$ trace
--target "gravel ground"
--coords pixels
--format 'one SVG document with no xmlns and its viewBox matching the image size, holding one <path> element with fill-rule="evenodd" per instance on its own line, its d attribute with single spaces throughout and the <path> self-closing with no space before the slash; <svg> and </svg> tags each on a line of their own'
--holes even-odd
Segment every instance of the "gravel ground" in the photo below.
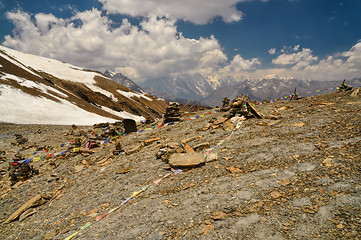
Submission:
<svg viewBox="0 0 361 240">
<path fill-rule="evenodd" d="M 87 223 L 93 224 L 77 234 L 73 239 L 299 239 L 358 239 L 361 234 L 361 182 L 360 178 L 361 120 L 361 96 L 352 97 L 349 93 L 341 92 L 306 98 L 296 101 L 285 101 L 257 106 L 257 110 L 268 118 L 261 119 L 253 118 L 243 121 L 238 129 L 232 124 L 224 124 L 217 128 L 203 129 L 211 120 L 220 119 L 224 113 L 205 114 L 207 110 L 197 113 L 206 115 L 196 119 L 121 137 L 121 144 L 129 155 L 111 156 L 115 146 L 113 142 L 94 149 L 94 153 L 68 153 L 64 156 L 55 156 L 31 163 L 40 173 L 11 187 L 6 171 L 13 153 L 7 152 L 23 148 L 25 153 L 31 152 L 34 147 L 54 146 L 70 140 L 75 137 L 68 134 L 70 126 L 26 125 L 0 124 L 0 148 L 7 151 L 0 165 L 2 171 L 0 187 L 0 221 L 4 222 L 12 213 L 37 194 L 48 194 L 51 199 L 40 205 L 29 209 L 35 213 L 25 218 L 21 217 L 7 224 L 0 224 L 0 239 L 64 239 L 76 232 Z M 210 151 L 217 159 L 196 167 L 185 169 L 180 174 L 174 174 L 170 165 L 155 157 L 161 146 L 186 139 L 191 139 L 187 144 L 192 147 L 206 142 L 212 147 L 219 146 Z M 11 146 L 15 133 L 21 134 L 29 140 L 21 146 Z M 123 201 L 149 184 L 148 188 L 122 205 Z M 117 207 L 100 221 L 96 221 L 97 216 L 107 213 Z M 83 127 L 77 131 L 91 132 L 93 127 Z M 170 173 L 158 185 L 152 182 Z M 151 138 L 160 138 L 147 145 L 142 143 Z"/>
</svg>

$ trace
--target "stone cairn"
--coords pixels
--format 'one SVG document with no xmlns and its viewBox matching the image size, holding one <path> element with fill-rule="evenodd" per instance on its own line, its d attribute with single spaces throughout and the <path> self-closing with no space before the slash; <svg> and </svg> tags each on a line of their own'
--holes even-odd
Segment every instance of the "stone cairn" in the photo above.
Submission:
<svg viewBox="0 0 361 240">
<path fill-rule="evenodd" d="M 18 146 L 19 146 L 29 141 L 28 140 L 28 139 L 22 136 L 24 135 L 20 134 L 15 134 L 15 142 L 11 144 L 13 145 Z"/>
<path fill-rule="evenodd" d="M 260 119 L 264 116 L 260 113 L 253 107 L 248 103 L 249 99 L 248 97 L 244 96 L 240 96 L 238 97 L 228 104 L 228 113 L 226 113 L 223 117 L 230 119 L 231 118 L 237 116 L 241 117 L 242 115 L 246 118 L 254 117 L 254 116 Z"/>
<path fill-rule="evenodd" d="M 179 103 L 175 102 L 170 102 L 168 108 L 167 106 L 166 113 L 164 115 L 164 123 L 179 121 L 180 121 L 180 115 L 181 117 L 180 111 L 180 107 Z"/>
<path fill-rule="evenodd" d="M 345 82 L 346 81 L 345 78 L 341 84 L 340 83 L 339 90 L 342 91 L 349 91 L 353 89 L 353 87 L 352 86 L 348 86 Z"/>
<path fill-rule="evenodd" d="M 33 175 L 37 173 L 37 171 L 33 169 L 33 167 L 29 165 L 31 164 L 24 162 L 20 163 L 17 161 L 24 160 L 24 157 L 20 154 L 16 154 L 13 158 L 11 162 L 9 164 L 9 168 L 8 170 L 11 183 L 13 185 L 17 182 L 21 180 L 25 180 L 29 178 Z"/>
<path fill-rule="evenodd" d="M 249 113 L 246 102 L 244 99 L 240 98 L 236 98 L 230 103 L 228 109 L 229 107 L 228 113 L 224 115 L 224 117 L 229 118 L 231 118 L 237 115 L 247 117 Z"/>
<path fill-rule="evenodd" d="M 222 106 L 220 110 L 220 111 L 225 112 L 229 111 L 229 110 L 231 106 L 230 99 L 229 100 L 226 96 L 222 101 Z"/>
</svg>

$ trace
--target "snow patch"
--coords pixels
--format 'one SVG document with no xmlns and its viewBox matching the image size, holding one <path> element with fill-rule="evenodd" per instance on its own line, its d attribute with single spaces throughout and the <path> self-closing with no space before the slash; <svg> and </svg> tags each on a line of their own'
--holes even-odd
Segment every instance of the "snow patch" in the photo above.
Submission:
<svg viewBox="0 0 361 240">
<path fill-rule="evenodd" d="M 8 80 L 13 80 L 17 82 L 22 86 L 29 88 L 35 88 L 43 92 L 51 95 L 48 91 L 50 91 L 54 92 L 63 97 L 68 97 L 67 95 L 54 88 L 41 83 L 37 83 L 20 77 L 11 74 L 5 73 L 2 74 L 4 75 L 0 77 L 0 79 L 10 81 Z"/>
<path fill-rule="evenodd" d="M 115 122 L 117 120 L 100 116 L 94 113 L 88 112 L 65 100 L 57 98 L 62 102 L 57 102 L 41 97 L 35 97 L 25 93 L 19 89 L 17 89 L 4 85 L 0 85 L 0 122 L 5 122 L 21 124 L 45 124 L 68 125 L 74 124 L 79 125 L 91 125 L 102 122 Z"/>
<path fill-rule="evenodd" d="M 126 119 L 132 119 L 138 122 L 143 121 L 145 121 L 145 118 L 141 116 L 134 115 L 125 111 L 121 111 L 119 112 L 104 106 L 101 106 L 101 107 L 103 110 L 108 112 L 112 114 L 120 117 Z"/>
<path fill-rule="evenodd" d="M 42 77 L 35 73 L 31 71 L 20 63 L 16 61 L 8 56 L 0 52 L 0 56 L 22 69 L 38 77 L 42 78 Z M 6 52 L 3 48 L 4 48 L 4 47 L 0 45 L 0 50 L 2 50 Z"/>
<path fill-rule="evenodd" d="M 141 97 L 146 99 L 150 101 L 154 100 L 148 97 L 143 94 L 134 92 L 130 92 L 119 90 L 117 90 L 117 92 L 124 96 L 128 98 L 135 97 L 141 98 Z"/>
<path fill-rule="evenodd" d="M 99 87 L 94 85 L 86 84 L 87 87 L 92 90 L 92 91 L 101 93 L 108 97 L 114 101 L 118 101 L 118 99 L 110 92 L 103 89 Z"/>
</svg>

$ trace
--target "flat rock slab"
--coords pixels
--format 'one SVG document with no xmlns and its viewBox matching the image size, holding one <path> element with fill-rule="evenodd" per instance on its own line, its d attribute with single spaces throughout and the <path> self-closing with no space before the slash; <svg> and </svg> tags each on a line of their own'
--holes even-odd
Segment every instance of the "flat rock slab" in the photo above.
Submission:
<svg viewBox="0 0 361 240">
<path fill-rule="evenodd" d="M 176 153 L 171 156 L 169 160 L 169 164 L 173 167 L 194 167 L 201 164 L 205 163 L 206 160 L 204 155 L 203 153 L 195 152 L 193 153 Z"/>
</svg>

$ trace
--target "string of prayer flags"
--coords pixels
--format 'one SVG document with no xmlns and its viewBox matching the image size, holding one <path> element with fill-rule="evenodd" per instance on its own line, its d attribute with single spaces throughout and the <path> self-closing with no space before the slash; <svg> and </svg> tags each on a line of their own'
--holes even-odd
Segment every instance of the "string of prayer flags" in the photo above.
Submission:
<svg viewBox="0 0 361 240">
<path fill-rule="evenodd" d="M 79 229 L 79 230 L 68 237 L 63 240 L 71 240 L 73 238 L 82 231 L 91 226 L 93 224 L 91 223 L 86 223 L 86 224 Z"/>
</svg>

